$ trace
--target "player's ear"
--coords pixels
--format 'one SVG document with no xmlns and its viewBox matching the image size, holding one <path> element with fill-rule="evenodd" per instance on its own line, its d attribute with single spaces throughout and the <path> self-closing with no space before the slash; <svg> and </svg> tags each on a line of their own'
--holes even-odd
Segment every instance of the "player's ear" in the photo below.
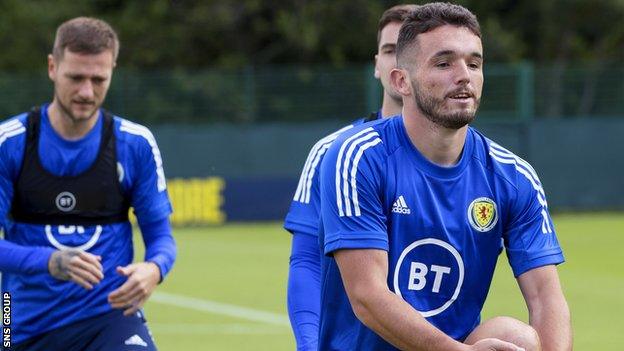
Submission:
<svg viewBox="0 0 624 351">
<path fill-rule="evenodd" d="M 402 95 L 406 96 L 410 95 L 410 80 L 408 79 L 408 75 L 406 70 L 399 68 L 394 68 L 390 74 L 390 78 L 393 89 Z"/>
<path fill-rule="evenodd" d="M 380 79 L 381 74 L 377 66 L 378 60 L 378 54 L 375 54 L 374 57 L 375 66 L 374 67 L 374 76 L 376 79 Z"/>
<path fill-rule="evenodd" d="M 55 81 L 56 75 L 56 71 L 57 63 L 55 60 L 54 56 L 51 54 L 50 53 L 47 57 L 48 65 L 48 74 L 49 78 L 53 81 Z"/>
</svg>

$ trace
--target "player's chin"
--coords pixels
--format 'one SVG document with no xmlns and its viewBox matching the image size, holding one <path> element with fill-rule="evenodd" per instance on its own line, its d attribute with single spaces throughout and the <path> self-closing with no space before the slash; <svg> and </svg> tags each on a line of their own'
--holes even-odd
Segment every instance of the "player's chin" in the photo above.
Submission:
<svg viewBox="0 0 624 351">
<path fill-rule="evenodd" d="M 97 110 L 98 109 L 92 106 L 90 108 L 86 109 L 82 108 L 76 109 L 74 109 L 73 114 L 74 119 L 79 121 L 82 120 L 88 120 L 94 116 L 95 116 Z"/>
</svg>

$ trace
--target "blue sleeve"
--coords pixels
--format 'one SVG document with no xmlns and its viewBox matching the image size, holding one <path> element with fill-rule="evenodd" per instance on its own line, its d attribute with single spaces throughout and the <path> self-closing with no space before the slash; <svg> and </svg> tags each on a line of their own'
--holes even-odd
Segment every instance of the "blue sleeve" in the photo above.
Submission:
<svg viewBox="0 0 624 351">
<path fill-rule="evenodd" d="M 131 204 L 138 220 L 145 222 L 144 218 L 150 221 L 167 217 L 172 211 L 171 206 L 166 188 L 166 183 L 161 154 L 152 133 L 145 127 L 127 121 L 123 121 L 120 130 L 140 136 L 141 137 L 132 139 L 134 142 L 132 149 L 132 154 L 129 159 L 132 163 L 133 170 L 132 175 Z"/>
<path fill-rule="evenodd" d="M 145 261 L 154 263 L 159 267 L 161 275 L 160 281 L 162 281 L 173 266 L 176 258 L 177 252 L 175 241 L 173 237 L 169 217 L 151 222 L 139 222 L 139 224 L 145 245 Z"/>
<path fill-rule="evenodd" d="M 511 203 L 511 218 L 504 232 L 504 241 L 510 265 L 516 277 L 529 270 L 546 265 L 564 263 L 564 258 L 555 233 L 552 220 L 549 213 L 545 193 L 537 175 L 533 168 L 525 161 L 519 160 L 516 167 L 519 171 L 518 178 L 518 187 L 516 199 Z"/>
<path fill-rule="evenodd" d="M 6 230 L 6 221 L 13 197 L 13 181 L 18 175 L 23 155 L 25 142 L 25 129 L 24 125 L 25 115 L 20 115 L 21 117 L 8 120 L 0 125 L 0 225 Z M 48 263 L 50 256 L 55 250 L 48 247 L 21 246 L 12 242 L 0 239 L 0 271 L 21 274 L 28 274 L 48 272 Z"/>
<path fill-rule="evenodd" d="M 48 262 L 51 255 L 55 250 L 53 248 L 45 247 L 29 247 L 21 246 L 5 240 L 0 240 L 0 272 L 23 274 L 46 273 L 48 272 Z"/>
<path fill-rule="evenodd" d="M 383 174 L 386 158 L 383 148 L 383 144 L 378 134 L 371 127 L 340 137 L 330 148 L 322 164 L 321 177 L 321 214 L 324 233 L 324 253 L 328 255 L 339 249 L 373 249 L 388 250 L 386 219 L 382 204 L 383 186 Z"/>
<path fill-rule="evenodd" d="M 319 177 L 318 172 L 321 160 L 327 147 L 319 148 L 317 143 L 312 149 L 309 154 L 301 174 L 295 194 L 288 213 L 285 219 L 284 228 L 292 233 L 298 232 L 313 236 L 318 236 L 320 203 L 319 192 Z"/>
<path fill-rule="evenodd" d="M 287 298 L 288 312 L 298 351 L 316 351 L 318 347 L 318 338 L 320 313 L 321 273 L 320 250 L 317 237 L 295 232 L 292 238 L 292 246 L 290 259 L 288 285 Z"/>
</svg>

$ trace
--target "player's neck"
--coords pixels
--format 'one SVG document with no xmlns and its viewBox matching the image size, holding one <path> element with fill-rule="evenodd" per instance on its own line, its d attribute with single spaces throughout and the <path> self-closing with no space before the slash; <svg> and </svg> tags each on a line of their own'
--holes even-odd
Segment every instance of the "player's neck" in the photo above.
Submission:
<svg viewBox="0 0 624 351">
<path fill-rule="evenodd" d="M 397 100 L 389 95 L 385 91 L 384 94 L 381 110 L 381 114 L 383 118 L 384 118 L 401 114 L 403 105 L 401 100 Z"/>
<path fill-rule="evenodd" d="M 69 140 L 77 140 L 82 138 L 87 135 L 90 130 L 94 127 L 98 120 L 97 115 L 87 119 L 76 120 L 70 117 L 61 107 L 55 99 L 48 107 L 47 113 L 51 126 L 58 135 L 64 139 Z"/>
<path fill-rule="evenodd" d="M 419 113 L 409 113 L 404 110 L 403 120 L 410 140 L 413 144 L 423 156 L 433 163 L 445 167 L 449 167 L 454 165 L 459 161 L 465 141 L 468 125 L 456 130 L 445 128 L 435 124 Z"/>
</svg>

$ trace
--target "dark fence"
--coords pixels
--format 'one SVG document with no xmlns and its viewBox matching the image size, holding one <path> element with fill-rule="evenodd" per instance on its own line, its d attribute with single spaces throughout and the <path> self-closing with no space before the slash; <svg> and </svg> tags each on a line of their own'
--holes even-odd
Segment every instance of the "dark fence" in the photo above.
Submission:
<svg viewBox="0 0 624 351">
<path fill-rule="evenodd" d="M 377 108 L 381 95 L 380 83 L 373 77 L 372 65 L 351 65 L 346 67 L 314 66 L 273 66 L 251 67 L 240 70 L 210 69 L 195 71 L 178 70 L 166 71 L 136 71 L 120 68 L 116 70 L 106 106 L 118 114 L 149 125 L 165 123 L 217 123 L 221 122 L 243 124 L 257 122 L 309 122 L 323 120 L 336 120 L 347 121 L 366 114 Z M 513 65 L 486 64 L 484 92 L 480 113 L 481 119 L 512 121 L 536 118 L 611 117 L 624 115 L 624 68 L 604 64 L 591 64 L 573 67 L 558 65 L 537 66 L 526 63 Z M 18 74 L 5 72 L 0 75 L 0 116 L 9 116 L 25 110 L 32 105 L 51 100 L 52 86 L 43 70 L 38 74 Z"/>
<path fill-rule="evenodd" d="M 177 213 L 176 223 L 220 223 L 226 220 L 250 220 L 281 219 L 285 213 L 295 190 L 297 180 L 309 149 L 317 139 L 339 127 L 338 122 L 333 123 L 257 125 L 253 128 L 230 126 L 178 127 L 174 126 L 152 128 L 161 146 L 167 177 L 179 179 L 172 181 L 176 190 L 172 196 Z M 596 118 L 592 119 L 548 119 L 514 123 L 479 120 L 476 127 L 492 139 L 529 161 L 537 171 L 546 191 L 550 208 L 555 211 L 567 210 L 588 211 L 624 210 L 624 159 L 621 155 L 624 150 L 624 119 Z M 187 178 L 198 178 L 190 185 L 183 186 Z"/>
</svg>

